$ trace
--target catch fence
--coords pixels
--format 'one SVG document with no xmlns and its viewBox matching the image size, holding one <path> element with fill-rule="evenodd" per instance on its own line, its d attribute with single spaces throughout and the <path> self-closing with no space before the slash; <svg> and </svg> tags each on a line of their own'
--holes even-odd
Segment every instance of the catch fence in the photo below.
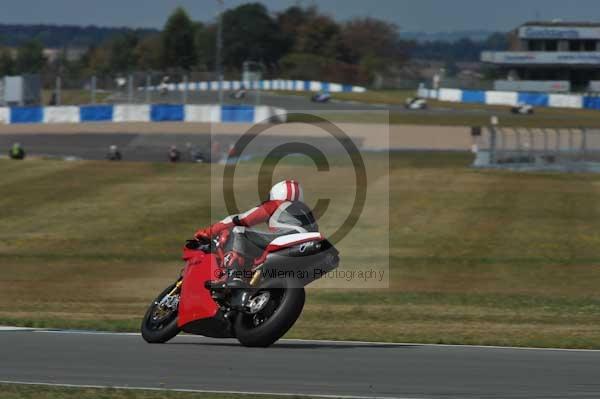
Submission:
<svg viewBox="0 0 600 399">
<path fill-rule="evenodd" d="M 493 126 L 482 128 L 481 134 L 475 137 L 475 144 L 477 151 L 477 156 L 473 166 L 487 168 L 500 168 L 518 170 L 543 170 L 600 172 L 600 130 L 584 128 L 512 128 Z"/>
</svg>

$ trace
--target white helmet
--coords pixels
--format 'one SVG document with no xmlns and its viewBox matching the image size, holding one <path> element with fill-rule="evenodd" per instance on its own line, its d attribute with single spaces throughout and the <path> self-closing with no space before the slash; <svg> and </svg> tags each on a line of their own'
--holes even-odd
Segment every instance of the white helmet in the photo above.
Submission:
<svg viewBox="0 0 600 399">
<path fill-rule="evenodd" d="M 270 191 L 269 196 L 270 200 L 293 201 L 303 201 L 303 191 L 301 187 L 297 181 L 293 180 L 284 180 L 274 185 Z"/>
</svg>

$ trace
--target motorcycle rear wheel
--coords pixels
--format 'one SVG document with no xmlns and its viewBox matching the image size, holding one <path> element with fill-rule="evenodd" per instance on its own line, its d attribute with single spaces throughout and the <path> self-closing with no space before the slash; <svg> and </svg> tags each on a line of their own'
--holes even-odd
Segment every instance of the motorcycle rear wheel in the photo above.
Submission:
<svg viewBox="0 0 600 399">
<path fill-rule="evenodd" d="M 141 326 L 141 333 L 144 340 L 149 343 L 164 343 L 175 337 L 180 331 L 177 322 L 178 309 L 167 311 L 159 308 L 161 302 L 175 287 L 177 283 L 173 283 L 157 296 L 157 298 L 152 302 L 143 318 Z"/>
<path fill-rule="evenodd" d="M 269 299 L 263 309 L 256 313 L 238 313 L 234 323 L 235 336 L 242 345 L 250 347 L 268 347 L 281 338 L 296 322 L 302 312 L 305 300 L 305 288 L 292 287 L 289 281 L 272 279 L 264 282 L 253 296 L 254 298 L 267 292 Z"/>
</svg>

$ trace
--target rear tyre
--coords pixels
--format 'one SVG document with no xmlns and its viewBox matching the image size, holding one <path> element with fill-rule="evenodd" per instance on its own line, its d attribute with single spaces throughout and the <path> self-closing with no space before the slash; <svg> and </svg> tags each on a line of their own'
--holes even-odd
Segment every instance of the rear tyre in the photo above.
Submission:
<svg viewBox="0 0 600 399">
<path fill-rule="evenodd" d="M 255 313 L 239 313 L 234 323 L 235 336 L 242 345 L 250 347 L 268 347 L 279 339 L 292 327 L 302 312 L 305 300 L 305 289 L 293 287 L 287 280 L 266 280 L 259 288 L 252 298 L 269 297 L 261 310 Z"/>
<path fill-rule="evenodd" d="M 180 292 L 179 288 L 170 298 L 167 298 L 168 294 L 176 287 L 176 282 L 165 289 L 151 304 L 143 318 L 141 326 L 141 333 L 144 340 L 149 343 L 165 343 L 177 335 L 181 331 L 177 325 L 178 305 Z M 170 299 L 169 303 L 165 303 L 165 299 Z"/>
</svg>

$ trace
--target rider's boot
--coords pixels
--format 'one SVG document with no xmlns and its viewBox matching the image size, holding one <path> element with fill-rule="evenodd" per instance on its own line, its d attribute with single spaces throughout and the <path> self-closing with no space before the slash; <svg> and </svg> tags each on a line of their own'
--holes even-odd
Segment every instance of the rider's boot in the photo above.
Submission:
<svg viewBox="0 0 600 399">
<path fill-rule="evenodd" d="M 245 289 L 250 287 L 250 286 L 243 277 L 244 270 L 244 266 L 246 262 L 245 258 L 242 255 L 235 251 L 230 251 L 225 255 L 223 263 L 225 268 L 229 270 L 219 279 L 205 282 L 205 288 L 214 291 L 223 291 L 231 289 Z"/>
</svg>

